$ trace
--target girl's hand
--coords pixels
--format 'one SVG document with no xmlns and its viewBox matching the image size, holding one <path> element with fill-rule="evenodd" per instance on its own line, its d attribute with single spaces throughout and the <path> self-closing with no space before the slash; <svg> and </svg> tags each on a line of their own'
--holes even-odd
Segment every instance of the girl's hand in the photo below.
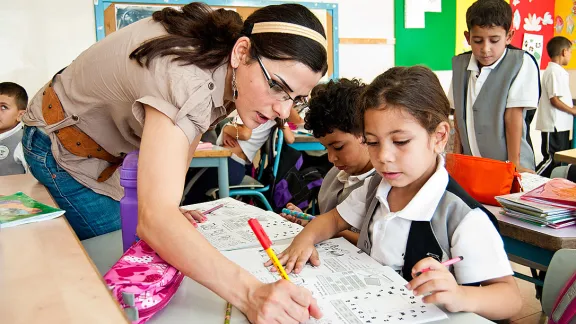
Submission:
<svg viewBox="0 0 576 324">
<path fill-rule="evenodd" d="M 413 291 L 414 295 L 427 295 L 423 298 L 423 302 L 428 303 L 440 304 L 446 308 L 449 312 L 458 312 L 463 311 L 466 307 L 467 299 L 464 290 L 456 281 L 451 272 L 446 267 L 436 260 L 429 257 L 418 262 L 412 269 L 412 279 L 405 287 Z M 416 277 L 416 274 L 426 268 L 430 268 L 430 271 L 425 272 Z"/>
<path fill-rule="evenodd" d="M 311 242 L 304 240 L 299 240 L 298 236 L 287 249 L 278 255 L 278 258 L 281 264 L 285 266 L 285 270 L 288 274 L 293 271 L 296 275 L 301 272 L 305 264 L 309 261 L 314 266 L 319 266 L 320 264 L 318 253 L 314 246 Z M 272 265 L 272 261 L 268 260 L 264 265 L 267 267 Z M 275 267 L 271 267 L 271 271 L 277 271 Z"/>
<path fill-rule="evenodd" d="M 284 213 L 280 213 L 280 217 L 281 216 L 289 221 L 300 225 L 305 226 L 307 225 L 309 221 L 299 219 L 291 215 L 286 214 Z M 294 211 L 301 212 L 303 211 L 292 203 L 288 203 L 286 206 L 286 208 Z"/>
<path fill-rule="evenodd" d="M 207 220 L 206 216 L 201 213 L 200 211 L 194 210 L 188 210 L 180 208 L 180 212 L 192 223 L 194 227 L 198 227 L 198 222 L 202 223 L 206 221 Z"/>
<path fill-rule="evenodd" d="M 225 147 L 235 147 L 239 144 L 238 143 L 237 139 L 224 132 L 223 135 L 223 143 Z"/>
</svg>

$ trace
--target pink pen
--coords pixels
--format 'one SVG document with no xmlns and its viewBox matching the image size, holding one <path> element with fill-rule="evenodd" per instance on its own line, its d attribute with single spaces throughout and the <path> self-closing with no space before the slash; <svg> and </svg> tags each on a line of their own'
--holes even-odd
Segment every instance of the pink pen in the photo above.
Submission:
<svg viewBox="0 0 576 324">
<path fill-rule="evenodd" d="M 447 267 L 463 260 L 463 256 L 459 256 L 455 258 L 453 258 L 451 259 L 441 263 L 443 266 Z M 433 269 L 427 268 L 424 269 L 416 273 L 416 276 L 422 275 L 421 274 L 429 271 Z"/>
<path fill-rule="evenodd" d="M 210 209 L 203 212 L 201 213 L 204 215 L 206 215 L 224 206 L 224 204 L 219 204 L 221 205 L 218 205 Z"/>
</svg>

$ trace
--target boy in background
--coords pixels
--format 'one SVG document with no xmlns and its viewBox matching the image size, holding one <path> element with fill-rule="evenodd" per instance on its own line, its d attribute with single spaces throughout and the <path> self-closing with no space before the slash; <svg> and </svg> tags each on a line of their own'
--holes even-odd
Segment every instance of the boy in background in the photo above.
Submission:
<svg viewBox="0 0 576 324">
<path fill-rule="evenodd" d="M 465 33 L 466 39 L 472 48 L 472 52 L 459 55 L 453 58 L 453 77 L 449 95 L 454 112 L 456 133 L 454 148 L 455 153 L 484 157 L 504 161 L 512 161 L 520 172 L 534 172 L 535 168 L 534 153 L 526 138 L 528 130 L 524 121 L 525 109 L 536 109 L 538 105 L 539 88 L 538 84 L 539 70 L 530 55 L 522 50 L 508 47 L 515 32 L 510 29 L 512 21 L 512 11 L 510 5 L 502 0 L 478 0 L 467 10 L 466 19 L 468 29 Z"/>
<path fill-rule="evenodd" d="M 555 152 L 570 149 L 570 143 L 569 137 L 573 122 L 573 116 L 576 112 L 573 106 L 572 97 L 569 86 L 569 74 L 563 67 L 570 62 L 572 50 L 572 42 L 568 39 L 562 36 L 558 36 L 551 39 L 548 43 L 546 48 L 551 60 L 543 74 L 542 79 L 542 93 L 537 114 L 537 118 L 536 129 L 541 131 L 542 141 L 541 149 L 543 157 L 543 160 L 536 169 L 537 174 L 547 177 L 549 177 L 553 169 L 561 164 L 553 160 Z"/>
<path fill-rule="evenodd" d="M 26 173 L 28 168 L 24 156 L 21 142 L 23 134 L 23 123 L 21 123 L 21 119 L 26 110 L 28 101 L 28 97 L 25 89 L 16 83 L 8 82 L 2 82 L 0 85 L 0 176 L 2 176 Z"/>
</svg>

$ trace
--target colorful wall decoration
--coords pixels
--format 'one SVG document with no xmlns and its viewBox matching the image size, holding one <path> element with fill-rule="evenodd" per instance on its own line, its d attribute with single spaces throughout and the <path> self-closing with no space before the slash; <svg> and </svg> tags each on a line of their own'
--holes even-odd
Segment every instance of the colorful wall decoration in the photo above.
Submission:
<svg viewBox="0 0 576 324">
<path fill-rule="evenodd" d="M 415 29 L 407 28 L 404 24 L 404 10 L 406 0 L 395 0 L 396 65 L 406 65 L 424 64 L 435 70 L 451 70 L 451 57 L 470 50 L 463 33 L 467 30 L 465 18 L 466 11 L 477 0 L 441 0 L 442 12 L 426 12 L 424 28 Z M 562 35 L 576 43 L 575 23 L 576 19 L 576 0 L 505 0 L 510 3 L 513 14 L 513 23 L 512 28 L 515 32 L 512 45 L 521 48 L 525 47 L 538 56 L 542 53 L 538 59 L 542 70 L 546 68 L 550 59 L 546 53 L 545 46 L 550 39 L 556 35 Z M 544 46 L 544 48 L 530 48 L 530 44 L 524 44 L 525 33 L 528 43 L 542 36 L 543 42 L 535 42 L 536 46 Z M 576 58 L 566 68 L 576 69 Z M 417 49 L 427 48 L 426 55 Z"/>
<path fill-rule="evenodd" d="M 511 4 L 513 15 L 513 24 L 512 28 L 516 31 L 512 43 L 515 47 L 523 48 L 526 42 L 534 38 L 530 35 L 539 35 L 543 36 L 543 46 L 554 36 L 554 22 L 555 4 L 553 0 L 512 0 Z M 543 71 L 547 66 L 550 59 L 545 50 L 542 50 L 542 57 L 538 57 L 539 49 L 534 49 L 534 54 L 537 60 L 541 61 L 540 67 Z M 530 34 L 525 39 L 524 34 L 526 33 Z"/>
<path fill-rule="evenodd" d="M 555 6 L 554 25 L 554 36 L 563 36 L 568 38 L 574 43 L 576 43 L 576 34 L 574 31 L 575 27 L 576 13 L 576 1 L 572 0 L 556 0 Z M 566 68 L 571 69 L 576 69 L 576 59 L 572 59 Z"/>
</svg>

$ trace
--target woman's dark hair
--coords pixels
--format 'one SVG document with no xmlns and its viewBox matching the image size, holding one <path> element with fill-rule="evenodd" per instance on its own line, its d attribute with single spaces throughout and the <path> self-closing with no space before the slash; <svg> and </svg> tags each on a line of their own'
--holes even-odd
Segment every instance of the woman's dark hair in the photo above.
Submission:
<svg viewBox="0 0 576 324">
<path fill-rule="evenodd" d="M 309 109 L 305 117 L 305 129 L 309 130 L 313 132 L 314 137 L 318 138 L 323 137 L 337 129 L 345 133 L 351 133 L 359 136 L 362 132 L 362 127 L 355 118 L 358 107 L 358 101 L 365 85 L 357 79 L 351 80 L 344 78 L 334 81 L 332 80 L 318 89 L 309 102 Z"/>
<path fill-rule="evenodd" d="M 437 77 L 429 68 L 421 66 L 415 66 L 411 67 L 394 67 L 375 78 L 373 82 L 367 86 L 361 98 L 360 108 L 356 117 L 364 124 L 364 114 L 367 110 L 376 109 L 382 110 L 391 108 L 396 109 L 403 109 L 415 118 L 423 128 L 425 128 L 429 134 L 433 133 L 438 125 L 442 122 L 448 122 L 450 109 L 450 105 L 445 93 Z"/>
<path fill-rule="evenodd" d="M 153 20 L 162 23 L 169 35 L 147 41 L 133 51 L 130 55 L 130 59 L 134 59 L 142 66 L 148 67 L 153 59 L 160 56 L 175 55 L 174 61 L 180 62 L 184 65 L 192 64 L 204 69 L 213 69 L 229 61 L 231 52 L 237 40 L 244 35 L 248 36 L 251 41 L 251 57 L 258 55 L 273 60 L 293 60 L 303 63 L 313 71 L 325 74 L 327 70 L 327 53 L 324 47 L 318 42 L 303 36 L 284 33 L 266 33 L 250 34 L 251 28 L 255 23 L 264 22 L 285 22 L 300 25 L 315 30 L 326 38 L 323 26 L 315 15 L 304 6 L 297 4 L 286 4 L 266 6 L 257 10 L 248 17 L 244 23 L 238 12 L 222 9 L 214 10 L 204 3 L 194 2 L 182 7 L 182 11 L 171 8 L 165 8 L 152 14 Z"/>
</svg>

